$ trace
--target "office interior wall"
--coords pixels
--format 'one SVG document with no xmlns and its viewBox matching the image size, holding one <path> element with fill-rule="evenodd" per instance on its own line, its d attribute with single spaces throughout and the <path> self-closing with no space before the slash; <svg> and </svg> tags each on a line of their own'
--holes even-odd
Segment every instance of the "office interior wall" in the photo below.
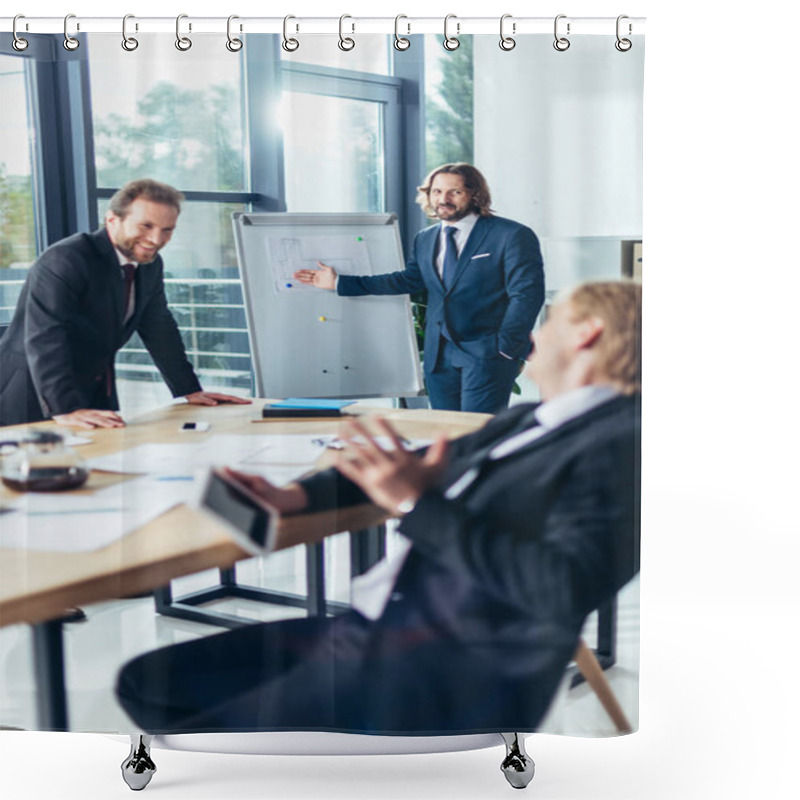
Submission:
<svg viewBox="0 0 800 800">
<path fill-rule="evenodd" d="M 589 278 L 617 277 L 620 273 L 620 242 L 642 239 L 642 116 L 644 37 L 634 37 L 632 50 L 622 53 L 614 48 L 614 36 L 574 36 L 567 52 L 556 52 L 551 35 L 520 36 L 514 51 L 502 52 L 495 37 L 475 36 L 475 161 L 489 181 L 496 211 L 531 226 L 542 239 L 548 290 L 552 291 Z"/>
</svg>

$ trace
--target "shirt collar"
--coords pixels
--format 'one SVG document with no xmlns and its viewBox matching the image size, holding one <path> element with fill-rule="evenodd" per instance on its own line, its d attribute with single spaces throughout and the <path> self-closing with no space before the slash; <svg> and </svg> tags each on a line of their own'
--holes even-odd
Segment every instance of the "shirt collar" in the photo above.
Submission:
<svg viewBox="0 0 800 800">
<path fill-rule="evenodd" d="M 448 227 L 455 227 L 459 232 L 461 234 L 469 235 L 474 227 L 478 219 L 478 215 L 473 212 L 454 223 L 447 223 L 443 220 L 441 224 L 442 233 L 444 233 Z"/>
<path fill-rule="evenodd" d="M 534 412 L 535 417 L 542 427 L 548 429 L 557 427 L 607 401 L 619 393 L 612 386 L 605 384 L 584 386 L 567 392 L 541 404 Z"/>
<path fill-rule="evenodd" d="M 542 404 L 535 409 L 534 416 L 539 424 L 529 428 L 506 440 L 502 441 L 492 449 L 489 456 L 493 461 L 507 456 L 573 419 L 578 417 L 616 396 L 618 392 L 610 385 L 591 385 L 572 390 Z"/>
<path fill-rule="evenodd" d="M 116 254 L 119 261 L 120 267 L 122 267 L 128 264 L 132 264 L 133 266 L 138 267 L 139 266 L 137 262 L 133 261 L 122 254 L 116 246 L 114 246 L 114 250 Z"/>
</svg>

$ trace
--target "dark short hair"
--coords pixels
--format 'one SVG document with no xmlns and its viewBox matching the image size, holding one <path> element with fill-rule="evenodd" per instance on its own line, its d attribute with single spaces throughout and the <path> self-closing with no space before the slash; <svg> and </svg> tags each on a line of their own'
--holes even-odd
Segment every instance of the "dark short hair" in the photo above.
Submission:
<svg viewBox="0 0 800 800">
<path fill-rule="evenodd" d="M 416 200 L 426 215 L 431 218 L 436 218 L 435 210 L 430 202 L 430 192 L 433 181 L 438 174 L 454 174 L 462 177 L 465 187 L 471 194 L 474 211 L 481 216 L 486 217 L 492 215 L 490 191 L 486 180 L 482 173 L 473 165 L 462 162 L 441 165 L 429 173 L 421 186 L 417 187 L 418 193 Z"/>
<path fill-rule="evenodd" d="M 123 218 L 127 216 L 131 204 L 137 199 L 141 197 L 153 202 L 171 206 L 180 214 L 181 204 L 185 198 L 181 192 L 166 184 L 147 178 L 130 181 L 114 193 L 109 202 L 108 210 L 118 218 Z"/>
</svg>

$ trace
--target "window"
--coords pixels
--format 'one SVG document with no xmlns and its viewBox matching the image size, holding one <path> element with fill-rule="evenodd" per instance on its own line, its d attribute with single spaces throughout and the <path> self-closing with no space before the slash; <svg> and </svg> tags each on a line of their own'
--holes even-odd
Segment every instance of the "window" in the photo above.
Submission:
<svg viewBox="0 0 800 800">
<path fill-rule="evenodd" d="M 26 59 L 0 54 L 0 104 L 4 110 L 0 132 L 0 324 L 7 324 L 11 318 L 28 268 L 36 256 L 36 230 L 35 225 L 30 113 L 26 85 Z"/>
<path fill-rule="evenodd" d="M 243 58 L 209 58 L 208 44 L 200 41 L 177 60 L 167 48 L 174 50 L 173 40 L 159 37 L 166 50 L 150 60 L 140 60 L 131 70 L 130 57 L 111 36 L 91 37 L 90 77 L 98 220 L 103 221 L 108 198 L 121 185 L 138 177 L 150 177 L 178 188 L 187 196 L 174 237 L 163 253 L 167 294 L 191 360 L 205 387 L 235 387 L 247 392 L 252 387 L 247 333 L 231 221 L 233 212 L 249 210 L 249 158 L 243 108 Z M 125 399 L 135 405 L 144 391 L 126 382 L 161 380 L 139 337 L 134 337 L 117 357 L 117 371 Z"/>
</svg>

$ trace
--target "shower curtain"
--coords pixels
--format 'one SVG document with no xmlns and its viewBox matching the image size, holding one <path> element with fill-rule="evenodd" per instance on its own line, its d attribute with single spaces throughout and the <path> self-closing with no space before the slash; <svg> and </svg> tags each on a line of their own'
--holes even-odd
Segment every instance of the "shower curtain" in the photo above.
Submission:
<svg viewBox="0 0 800 800">
<path fill-rule="evenodd" d="M 417 233 L 431 224 L 414 200 L 427 174 L 440 165 L 464 162 L 477 166 L 490 187 L 492 213 L 535 232 L 544 265 L 544 316 L 560 292 L 587 280 L 641 279 L 641 126 L 644 37 L 605 35 L 530 34 L 498 44 L 497 34 L 439 35 L 358 33 L 342 21 L 339 34 L 303 34 L 288 20 L 283 34 L 242 32 L 232 19 L 226 34 L 140 32 L 133 17 L 123 33 L 72 33 L 80 46 L 64 47 L 61 35 L 27 33 L 24 50 L 5 32 L 0 40 L 2 243 L 0 254 L 0 324 L 9 325 L 31 266 L 45 248 L 68 236 L 102 228 L 110 197 L 128 181 L 146 177 L 176 187 L 185 197 L 173 237 L 163 251 L 166 296 L 196 374 L 206 389 L 250 396 L 257 371 L 232 220 L 241 214 L 393 214 L 405 259 L 410 258 Z M 287 641 L 274 622 L 298 616 L 297 609 L 241 603 L 235 615 L 270 622 L 238 640 L 242 673 L 279 649 L 296 660 L 279 677 L 287 693 L 308 692 L 307 702 L 286 709 L 244 684 L 226 725 L 186 721 L 162 732 L 309 729 L 400 735 L 437 735 L 513 730 L 601 736 L 617 733 L 571 664 L 578 633 L 595 649 L 633 729 L 638 726 L 638 541 L 629 527 L 620 579 L 610 579 L 599 608 L 581 606 L 565 621 L 526 615 L 525 604 L 538 602 L 534 586 L 523 600 L 501 596 L 492 581 L 472 595 L 482 570 L 458 574 L 456 555 L 442 555 L 441 583 L 425 601 L 449 609 L 434 622 L 409 617 L 386 622 L 398 635 L 382 658 L 372 652 L 354 675 L 344 678 L 340 655 L 363 647 L 371 623 L 365 621 L 320 646 Z M 181 660 L 189 693 L 208 697 L 208 664 L 234 640 L 208 624 L 157 616 L 150 596 L 105 601 L 84 609 L 88 623 L 65 625 L 70 730 L 127 733 L 138 728 L 131 672 L 119 672 L 139 656 L 186 642 L 206 643 L 190 656 L 204 661 L 197 675 Z M 0 725 L 36 729 L 36 683 L 29 664 L 30 629 L 20 621 L 1 630 Z M 134 336 L 117 355 L 116 375 L 122 413 L 129 420 L 171 401 L 143 341 Z M 306 591 L 306 559 L 302 547 L 241 563 L 238 579 L 268 589 Z M 329 602 L 350 602 L 349 539 L 330 538 L 324 556 Z M 1 547 L 20 549 L 11 517 L 28 512 L 18 496 L 4 489 Z M 399 563 L 421 557 L 391 525 L 385 549 Z M 173 581 L 176 593 L 213 587 L 219 576 L 208 572 Z M 512 405 L 539 400 L 537 385 L 522 374 L 515 381 Z M 356 703 L 359 713 L 317 715 L 316 707 Z M 411 297 L 419 331 L 428 305 L 424 291 Z M 151 660 L 136 685 L 164 685 Z M 263 701 L 263 712 L 238 724 L 236 713 Z M 392 588 L 398 608 L 414 584 Z M 453 592 L 469 597 L 448 616 Z M 471 620 L 467 635 L 459 625 L 462 612 Z M 360 685 L 366 670 L 382 680 Z M 431 343 L 419 335 L 421 359 Z M 258 313 L 258 297 L 249 299 L 251 316 Z M 491 686 L 493 671 L 508 679 Z M 412 713 L 413 698 L 427 713 Z M 237 680 L 228 664 L 225 682 Z M 413 658 L 402 650 L 416 642 Z"/>
</svg>

